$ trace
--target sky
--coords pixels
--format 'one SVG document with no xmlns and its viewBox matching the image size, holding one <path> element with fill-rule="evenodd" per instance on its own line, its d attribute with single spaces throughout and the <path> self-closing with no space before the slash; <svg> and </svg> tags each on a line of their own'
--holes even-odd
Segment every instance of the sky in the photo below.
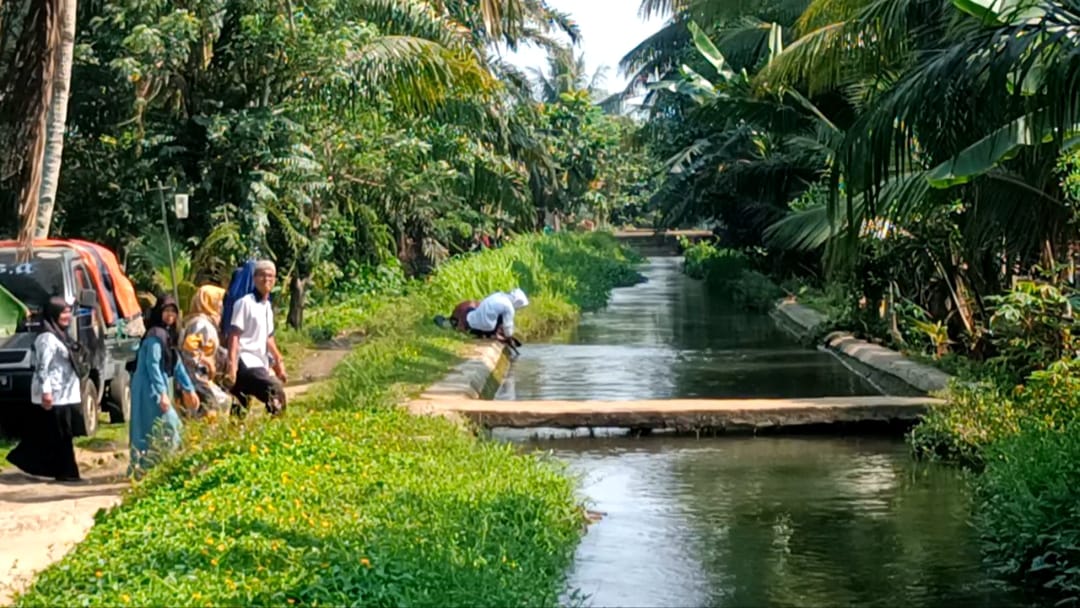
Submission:
<svg viewBox="0 0 1080 608">
<path fill-rule="evenodd" d="M 590 77 L 601 64 L 608 66 L 606 77 L 600 88 L 613 92 L 622 90 L 627 85 L 627 77 L 618 72 L 618 63 L 623 56 L 643 40 L 660 29 L 664 19 L 655 16 L 647 23 L 637 16 L 640 0 L 547 0 L 550 7 L 570 14 L 580 27 L 581 39 L 576 51 L 584 54 Z M 520 48 L 516 53 L 508 53 L 504 56 L 512 63 L 522 68 L 543 68 L 546 64 L 546 53 L 537 47 L 528 46 Z"/>
</svg>

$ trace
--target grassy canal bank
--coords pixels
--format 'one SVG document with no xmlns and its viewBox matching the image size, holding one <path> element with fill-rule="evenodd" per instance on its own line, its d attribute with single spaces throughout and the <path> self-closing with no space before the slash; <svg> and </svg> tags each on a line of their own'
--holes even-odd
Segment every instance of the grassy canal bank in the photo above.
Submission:
<svg viewBox="0 0 1080 608">
<path fill-rule="evenodd" d="M 337 369 L 333 378 L 293 404 L 284 419 L 271 421 L 259 418 L 215 426 L 189 425 L 184 451 L 156 468 L 114 510 L 101 515 L 84 542 L 38 577 L 16 605 L 342 605 L 555 605 L 584 521 L 570 481 L 554 464 L 516 453 L 512 447 L 475 439 L 443 419 L 414 417 L 396 406 L 449 371 L 468 342 L 431 324 L 431 314 L 448 311 L 459 299 L 521 284 L 533 298 L 520 323 L 525 342 L 574 320 L 579 311 L 602 306 L 613 287 L 636 281 L 632 261 L 607 234 L 525 237 L 503 248 L 452 261 L 423 283 L 410 284 L 404 293 L 384 298 L 369 297 L 369 306 L 356 312 L 328 311 L 363 334 L 364 340 Z"/>
</svg>

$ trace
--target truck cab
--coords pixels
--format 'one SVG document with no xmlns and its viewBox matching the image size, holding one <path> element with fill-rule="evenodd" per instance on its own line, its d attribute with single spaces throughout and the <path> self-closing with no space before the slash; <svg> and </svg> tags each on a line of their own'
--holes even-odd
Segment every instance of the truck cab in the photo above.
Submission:
<svg viewBox="0 0 1080 608">
<path fill-rule="evenodd" d="M 90 375 L 83 381 L 81 389 L 82 408 L 88 435 L 96 433 L 99 410 L 107 395 L 113 420 L 126 420 L 130 410 L 130 377 L 125 368 L 126 362 L 134 358 L 138 340 L 124 339 L 115 328 L 107 327 L 101 311 L 102 294 L 95 288 L 86 260 L 74 249 L 57 247 L 35 247 L 30 261 L 20 262 L 14 247 L 0 247 L 0 285 L 25 306 L 29 314 L 9 337 L 0 336 L 0 433 L 16 437 L 25 423 L 27 408 L 33 407 L 30 401 L 30 387 L 33 370 L 33 344 L 42 327 L 41 313 L 50 296 L 59 295 L 72 303 L 74 318 L 68 333 L 86 348 L 91 364 Z"/>
</svg>

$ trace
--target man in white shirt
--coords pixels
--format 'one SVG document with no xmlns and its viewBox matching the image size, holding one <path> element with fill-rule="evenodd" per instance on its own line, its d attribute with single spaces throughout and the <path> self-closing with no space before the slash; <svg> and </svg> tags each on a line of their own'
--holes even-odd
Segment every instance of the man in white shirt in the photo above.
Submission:
<svg viewBox="0 0 1080 608">
<path fill-rule="evenodd" d="M 467 313 L 466 318 L 467 329 L 476 336 L 486 338 L 493 338 L 508 342 L 513 338 L 514 326 L 514 319 L 516 310 L 526 307 L 529 302 L 525 293 L 518 287 L 509 292 L 496 292 L 483 299 L 477 307 Z"/>
<path fill-rule="evenodd" d="M 274 318 L 269 296 L 276 281 L 276 269 L 273 261 L 263 260 L 256 263 L 254 275 L 254 292 L 237 300 L 233 310 L 228 341 L 228 360 L 227 377 L 232 386 L 231 391 L 240 402 L 243 410 L 247 410 L 249 397 L 254 397 L 264 403 L 271 414 L 277 414 L 285 410 L 285 398 L 284 385 L 287 381 L 283 360 L 274 337 Z M 270 376 L 271 367 L 276 377 Z"/>
</svg>

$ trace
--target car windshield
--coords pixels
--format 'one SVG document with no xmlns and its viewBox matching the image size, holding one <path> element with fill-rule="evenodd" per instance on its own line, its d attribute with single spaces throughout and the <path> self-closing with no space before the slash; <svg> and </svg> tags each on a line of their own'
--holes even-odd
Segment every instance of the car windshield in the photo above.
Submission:
<svg viewBox="0 0 1080 608">
<path fill-rule="evenodd" d="M 57 295 L 65 295 L 62 263 L 60 256 L 36 252 L 34 258 L 28 262 L 20 263 L 16 261 L 16 254 L 13 250 L 0 251 L 0 284 L 32 310 L 40 310 L 50 297 Z"/>
</svg>

